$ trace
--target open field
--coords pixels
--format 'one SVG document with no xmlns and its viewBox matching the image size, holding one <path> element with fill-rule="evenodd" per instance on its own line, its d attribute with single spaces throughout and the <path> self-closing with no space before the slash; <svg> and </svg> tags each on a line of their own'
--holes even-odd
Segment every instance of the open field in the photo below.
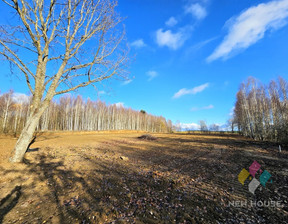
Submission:
<svg viewBox="0 0 288 224">
<path fill-rule="evenodd" d="M 288 154 L 287 149 L 278 154 L 278 147 L 273 144 L 253 141 L 236 135 L 162 134 L 153 134 L 157 139 L 152 141 L 136 138 L 144 133 L 128 132 L 95 132 L 71 133 L 45 133 L 40 136 L 26 155 L 24 164 L 9 164 L 7 160 L 15 142 L 15 138 L 0 135 L 0 223 L 136 223 L 287 223 L 288 211 L 287 199 L 288 189 Z M 242 168 L 248 169 L 254 159 L 272 174 L 272 183 L 268 182 L 265 187 L 258 187 L 254 195 L 248 191 L 248 180 L 243 187 L 238 181 L 237 177 Z M 252 201 L 260 202 L 275 201 L 282 203 L 280 207 L 253 205 L 248 204 L 240 206 L 230 205 L 234 201 Z"/>
</svg>

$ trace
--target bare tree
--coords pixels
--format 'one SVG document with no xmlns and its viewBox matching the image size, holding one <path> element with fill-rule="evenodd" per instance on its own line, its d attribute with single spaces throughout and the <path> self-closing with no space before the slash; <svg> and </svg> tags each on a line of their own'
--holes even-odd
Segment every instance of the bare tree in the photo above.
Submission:
<svg viewBox="0 0 288 224">
<path fill-rule="evenodd" d="M 208 131 L 208 127 L 206 123 L 206 121 L 202 120 L 200 120 L 199 123 L 200 127 L 200 131 L 205 132 L 203 131 Z"/>
<path fill-rule="evenodd" d="M 103 130 L 143 130 L 153 132 L 172 132 L 172 120 L 167 120 L 161 116 L 156 116 L 145 112 L 145 114 L 141 111 L 137 111 L 130 108 L 120 107 L 114 104 L 108 105 L 100 101 L 91 101 L 90 99 L 84 100 L 81 96 L 73 97 L 70 95 L 63 95 L 60 99 L 51 101 L 49 106 L 42 115 L 36 130 L 41 131 L 45 131 L 49 130 L 53 131 L 57 130 L 80 131 Z M 29 115 L 29 110 L 31 103 L 29 98 L 24 100 L 19 99 L 11 92 L 0 95 L 0 127 L 2 127 L 5 116 L 7 116 L 6 121 L 5 130 L 0 128 L 0 133 L 12 133 L 17 134 L 24 128 L 26 119 Z M 10 98 L 9 106 L 7 108 L 7 100 L 9 96 Z"/>
<path fill-rule="evenodd" d="M 13 104 L 12 97 L 13 93 L 12 89 L 10 92 L 3 95 L 4 102 L 3 115 L 2 129 L 5 134 L 6 130 L 6 127 L 9 120 L 9 115 L 10 115 L 9 111 L 10 108 Z"/>
<path fill-rule="evenodd" d="M 99 82 L 121 73 L 127 57 L 127 52 L 126 47 L 121 50 L 121 45 L 124 35 L 123 29 L 119 30 L 117 25 L 121 23 L 121 19 L 114 11 L 117 2 L 113 0 L 3 0 L 1 1 L 13 10 L 20 21 L 18 26 L 0 26 L 0 55 L 4 56 L 9 62 L 22 72 L 26 80 L 27 85 L 32 94 L 32 102 L 29 115 L 27 121 L 17 142 L 11 160 L 13 162 L 21 162 L 23 158 L 41 116 L 48 107 L 53 97 L 56 95 L 64 93 Z"/>
<path fill-rule="evenodd" d="M 274 81 L 270 82 L 269 86 L 265 86 L 251 77 L 247 81 L 247 83 L 242 83 L 237 94 L 237 99 L 234 112 L 234 119 L 238 126 L 238 130 L 244 135 L 255 139 L 264 140 L 272 140 L 278 142 L 287 142 L 288 134 L 287 128 L 288 128 L 287 104 L 288 87 L 287 83 L 283 78 L 279 77 L 278 82 Z"/>
<path fill-rule="evenodd" d="M 178 132 L 181 131 L 181 124 L 179 120 L 177 120 L 175 125 L 174 126 L 174 131 Z"/>
<path fill-rule="evenodd" d="M 217 124 L 212 124 L 209 126 L 209 130 L 213 132 L 213 131 L 218 132 L 220 130 L 220 126 Z"/>
<path fill-rule="evenodd" d="M 232 132 L 233 134 L 235 129 L 236 124 L 235 115 L 232 116 L 228 119 L 226 123 L 227 125 L 227 130 Z"/>
</svg>

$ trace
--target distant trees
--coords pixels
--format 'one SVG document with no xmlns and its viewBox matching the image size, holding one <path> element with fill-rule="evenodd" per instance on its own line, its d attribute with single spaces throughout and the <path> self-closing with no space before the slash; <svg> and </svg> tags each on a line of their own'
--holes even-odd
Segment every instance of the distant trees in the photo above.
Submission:
<svg viewBox="0 0 288 224">
<path fill-rule="evenodd" d="M 206 121 L 202 120 L 200 120 L 199 123 L 200 127 L 200 131 L 208 131 L 208 127 L 206 123 Z"/>
<path fill-rule="evenodd" d="M 209 130 L 213 132 L 217 132 L 221 129 L 220 128 L 218 124 L 212 124 L 209 126 Z"/>
<path fill-rule="evenodd" d="M 173 124 L 173 131 L 178 132 L 180 132 L 182 128 L 181 129 L 181 124 L 179 120 L 177 120 L 175 124 L 174 126 Z"/>
<path fill-rule="evenodd" d="M 36 128 L 39 131 L 53 131 L 64 130 L 68 131 L 119 130 L 138 130 L 156 132 L 172 132 L 172 122 L 161 116 L 155 116 L 142 111 L 136 111 L 130 108 L 118 107 L 115 104 L 111 105 L 106 105 L 104 102 L 100 101 L 83 100 L 81 96 L 74 97 L 67 95 L 62 97 L 57 101 L 52 101 L 47 109 L 40 118 L 40 121 Z M 27 101 L 22 101 L 13 99 L 13 90 L 0 96 L 0 132 L 5 133 L 20 133 L 24 126 L 31 106 L 31 99 Z"/>
<path fill-rule="evenodd" d="M 8 92 L 10 93 L 7 93 L 2 96 L 3 100 L 2 105 L 2 111 L 1 109 L 3 116 L 2 114 L 3 118 L 2 129 L 4 133 L 5 133 L 7 129 L 6 129 L 8 121 L 9 121 L 9 110 L 11 109 L 12 103 L 12 91 Z"/>
<path fill-rule="evenodd" d="M 228 119 L 227 122 L 227 129 L 231 131 L 233 133 L 234 133 L 236 125 L 236 121 L 235 121 L 234 117 L 232 117 Z"/>
<path fill-rule="evenodd" d="M 268 86 L 264 86 L 263 84 L 252 77 L 251 77 L 244 83 L 242 83 L 236 97 L 237 99 L 234 111 L 234 121 L 243 135 L 248 136 L 254 139 L 265 140 L 270 140 L 278 142 L 287 142 L 288 140 L 288 86 L 287 81 L 280 77 L 277 81 L 271 81 Z"/>
<path fill-rule="evenodd" d="M 18 99 L 18 100 L 13 99 L 13 91 L 9 91 L 8 93 L 4 93 L 4 94 L 0 96 L 0 132 L 5 133 L 18 133 L 22 130 L 27 118 L 27 112 L 28 114 L 30 108 L 29 107 L 27 103 L 27 102 L 22 99 Z"/>
</svg>

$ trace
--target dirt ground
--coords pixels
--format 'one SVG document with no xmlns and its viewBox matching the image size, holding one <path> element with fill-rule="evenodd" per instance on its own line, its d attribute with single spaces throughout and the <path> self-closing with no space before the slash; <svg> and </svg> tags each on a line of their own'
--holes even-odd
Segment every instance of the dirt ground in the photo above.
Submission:
<svg viewBox="0 0 288 224">
<path fill-rule="evenodd" d="M 288 223 L 288 150 L 284 148 L 281 154 L 278 153 L 278 146 L 272 143 L 258 142 L 234 135 L 167 134 L 152 134 L 156 139 L 149 140 L 137 138 L 144 133 L 128 132 L 80 132 L 68 133 L 45 133 L 39 136 L 25 156 L 25 164 L 11 164 L 7 162 L 16 140 L 9 136 L 0 136 L 0 223 L 142 223 L 278 223 Z M 258 187 L 254 194 L 248 191 L 249 177 L 243 186 L 238 180 L 238 175 L 243 168 L 248 170 L 254 159 L 261 165 L 261 170 L 267 170 L 272 175 L 265 187 Z M 278 203 L 275 207 L 274 201 Z"/>
</svg>

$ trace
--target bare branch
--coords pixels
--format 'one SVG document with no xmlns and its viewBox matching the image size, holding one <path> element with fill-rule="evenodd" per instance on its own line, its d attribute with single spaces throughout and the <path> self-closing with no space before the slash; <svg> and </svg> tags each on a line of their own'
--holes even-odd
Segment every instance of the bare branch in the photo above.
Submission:
<svg viewBox="0 0 288 224">
<path fill-rule="evenodd" d="M 63 90 L 59 90 L 57 94 L 68 92 L 111 77 L 120 72 L 120 64 L 124 62 L 127 54 L 117 58 L 114 54 L 119 48 L 119 46 L 125 34 L 113 33 L 113 29 L 122 21 L 115 14 L 114 10 L 116 3 L 112 0 L 103 1 L 99 0 L 95 1 L 85 0 L 65 0 L 61 2 L 54 0 L 47 2 L 43 0 L 32 1 L 32 5 L 25 0 L 13 0 L 11 3 L 6 0 L 2 0 L 9 6 L 16 10 L 23 24 L 24 30 L 18 30 L 20 35 L 25 36 L 25 31 L 29 36 L 28 43 L 21 39 L 17 38 L 18 42 L 12 39 L 0 42 L 3 46 L 15 59 L 11 60 L 24 73 L 25 77 L 31 75 L 35 80 L 34 92 L 36 96 L 42 98 L 45 89 L 47 97 L 52 98 L 60 84 L 65 82 L 70 83 L 70 88 Z M 37 54 L 36 74 L 33 74 L 21 59 L 19 54 L 13 52 L 9 45 L 27 50 Z M 57 66 L 57 69 L 52 74 L 46 73 L 47 66 Z M 82 80 L 85 78 L 85 82 L 82 81 L 78 84 L 73 84 L 77 79 Z M 92 48 L 87 45 L 88 41 L 93 41 L 94 43 Z M 7 54 L 8 58 L 8 60 L 13 59 Z M 87 56 L 83 60 L 83 54 Z M 35 51 L 31 46 L 36 47 Z M 52 53 L 49 53 L 52 48 Z"/>
<path fill-rule="evenodd" d="M 26 72 L 27 71 L 31 76 L 35 78 L 35 76 L 29 69 L 25 64 L 18 56 L 15 52 L 14 52 L 1 40 L 0 39 L 0 43 L 3 47 L 4 46 L 5 49 L 15 57 L 22 66 L 23 70 L 24 68 Z M 5 54 L 1 52 L 0 53 L 5 56 Z"/>
<path fill-rule="evenodd" d="M 15 9 L 15 5 L 11 4 L 7 1 L 5 0 L 1 0 L 9 6 Z"/>
<path fill-rule="evenodd" d="M 32 92 L 34 92 L 30 82 L 29 76 L 28 75 L 24 68 L 16 61 L 12 58 L 8 56 L 8 55 L 1 52 L 0 53 L 1 54 L 5 57 L 6 57 L 7 60 L 15 64 L 24 74 L 26 79 L 26 84 L 27 82 L 28 87 L 32 94 L 34 93 Z"/>
</svg>

